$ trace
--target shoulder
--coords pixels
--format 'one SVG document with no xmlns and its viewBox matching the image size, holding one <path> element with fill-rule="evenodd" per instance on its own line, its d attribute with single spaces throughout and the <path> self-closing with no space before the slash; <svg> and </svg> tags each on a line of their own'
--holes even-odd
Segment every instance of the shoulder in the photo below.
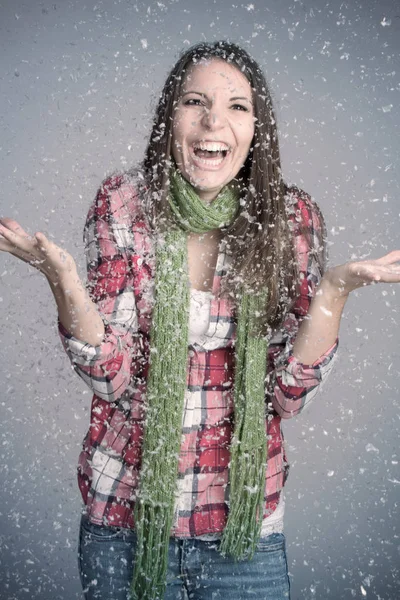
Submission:
<svg viewBox="0 0 400 600">
<path fill-rule="evenodd" d="M 88 220 L 95 219 L 100 219 L 106 221 L 111 221 L 120 223 L 133 222 L 144 220 L 145 216 L 143 197 L 144 193 L 139 176 L 131 173 L 126 173 L 114 172 L 106 177 L 101 184 L 88 213 Z"/>
<path fill-rule="evenodd" d="M 287 187 L 285 200 L 289 218 L 295 226 L 296 232 L 300 233 L 298 227 L 307 229 L 308 230 L 317 230 L 317 232 L 323 232 L 325 226 L 323 216 L 319 207 L 315 200 L 312 199 L 310 195 L 296 186 L 292 185 Z"/>
<path fill-rule="evenodd" d="M 326 238 L 326 228 L 324 219 L 321 211 L 317 203 L 312 199 L 310 195 L 295 186 L 287 187 L 286 198 L 286 204 L 288 215 L 295 241 L 295 246 L 300 266 L 300 270 L 305 270 L 310 269 L 310 261 L 315 263 L 320 273 L 324 272 L 326 264 L 327 253 Z"/>
</svg>

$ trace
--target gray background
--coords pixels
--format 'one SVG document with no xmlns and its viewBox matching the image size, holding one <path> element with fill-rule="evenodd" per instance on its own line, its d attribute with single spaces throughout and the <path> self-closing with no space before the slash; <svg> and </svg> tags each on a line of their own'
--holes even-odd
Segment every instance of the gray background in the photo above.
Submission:
<svg viewBox="0 0 400 600">
<path fill-rule="evenodd" d="M 87 209 L 105 174 L 135 164 L 142 155 L 158 91 L 180 50 L 197 41 L 230 38 L 247 48 L 264 68 L 274 93 L 278 116 L 285 178 L 305 188 L 320 204 L 327 220 L 332 265 L 354 257 L 376 257 L 399 245 L 399 84 L 400 6 L 398 1 L 260 1 L 244 4 L 229 1 L 169 0 L 150 2 L 124 0 L 4 1 L 0 1 L 0 173 L 1 181 L 0 214 L 14 217 L 31 231 L 42 230 L 73 254 L 84 274 L 82 232 Z M 378 285 L 353 293 L 342 322 L 340 355 L 330 379 L 308 412 L 284 425 L 292 470 L 287 487 L 286 529 L 293 599 L 338 599 L 367 598 L 394 600 L 400 597 L 398 428 L 399 424 L 399 287 Z M 74 468 L 87 425 L 91 394 L 72 371 L 57 336 L 55 306 L 44 278 L 22 263 L 3 253 L 0 257 L 1 344 L 0 451 L 0 598 L 9 600 L 81 598 L 76 565 L 76 549 L 80 504 Z"/>
</svg>

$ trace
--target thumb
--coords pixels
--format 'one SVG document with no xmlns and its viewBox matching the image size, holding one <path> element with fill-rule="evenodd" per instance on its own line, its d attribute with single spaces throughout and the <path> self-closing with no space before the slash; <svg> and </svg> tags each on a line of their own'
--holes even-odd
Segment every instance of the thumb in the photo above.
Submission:
<svg viewBox="0 0 400 600">
<path fill-rule="evenodd" d="M 44 234 L 40 232 L 36 232 L 34 236 L 35 237 L 37 241 L 46 243 L 47 239 Z"/>
<path fill-rule="evenodd" d="M 49 248 L 49 241 L 45 235 L 41 232 L 36 232 L 38 233 L 35 233 L 34 237 L 38 243 L 39 243 L 43 250 L 48 250 Z"/>
<path fill-rule="evenodd" d="M 50 256 L 54 251 L 54 244 L 41 232 L 37 232 L 34 236 L 37 245 L 40 251 L 46 256 Z"/>
</svg>

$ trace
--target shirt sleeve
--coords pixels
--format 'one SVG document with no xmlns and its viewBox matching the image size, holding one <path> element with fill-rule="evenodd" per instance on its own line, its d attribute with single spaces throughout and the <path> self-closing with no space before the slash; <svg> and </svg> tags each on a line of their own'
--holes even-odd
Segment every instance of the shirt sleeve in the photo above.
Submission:
<svg viewBox="0 0 400 600">
<path fill-rule="evenodd" d="M 309 365 L 300 362 L 293 354 L 293 346 L 301 322 L 307 313 L 312 299 L 322 276 L 324 261 L 324 246 L 323 239 L 325 228 L 322 216 L 317 206 L 309 197 L 304 195 L 295 203 L 293 215 L 296 247 L 299 262 L 300 280 L 300 286 L 299 295 L 293 308 L 286 318 L 279 332 L 274 335 L 270 343 L 268 361 L 269 366 L 267 378 L 267 398 L 270 407 L 283 418 L 290 418 L 300 413 L 307 404 L 313 399 L 331 371 L 338 346 L 338 340 L 319 357 L 313 364 Z"/>
<path fill-rule="evenodd" d="M 59 323 L 59 333 L 65 350 L 76 372 L 99 398 L 112 402 L 118 400 L 127 389 L 132 378 L 138 371 L 143 360 L 144 341 L 138 330 L 138 319 L 134 291 L 134 272 L 130 259 L 128 237 L 131 233 L 132 216 L 128 213 L 121 188 L 121 177 L 115 176 L 105 181 L 98 192 L 94 202 L 89 211 L 84 230 L 84 237 L 88 279 L 87 286 L 90 297 L 97 307 L 105 328 L 105 334 L 101 344 L 93 346 L 76 338 Z M 124 192 L 128 195 L 129 189 Z"/>
</svg>

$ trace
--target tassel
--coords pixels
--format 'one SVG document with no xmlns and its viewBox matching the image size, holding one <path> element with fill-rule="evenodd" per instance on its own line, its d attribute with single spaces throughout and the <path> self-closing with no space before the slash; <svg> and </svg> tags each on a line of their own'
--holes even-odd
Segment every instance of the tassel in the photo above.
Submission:
<svg viewBox="0 0 400 600">
<path fill-rule="evenodd" d="M 156 507 L 141 503 L 136 512 L 138 520 L 136 529 L 137 535 L 137 546 L 135 554 L 134 575 L 131 585 L 131 600 L 162 600 L 165 594 L 170 530 L 172 525 L 169 507 Z"/>
<path fill-rule="evenodd" d="M 234 458 L 235 471 L 230 473 L 231 482 L 230 489 L 229 518 L 223 534 L 220 550 L 223 555 L 228 554 L 237 560 L 251 559 L 254 554 L 260 535 L 263 514 L 264 494 L 264 485 L 260 483 L 265 481 L 265 445 L 251 452 L 241 452 L 240 446 L 230 450 L 238 455 Z"/>
</svg>

